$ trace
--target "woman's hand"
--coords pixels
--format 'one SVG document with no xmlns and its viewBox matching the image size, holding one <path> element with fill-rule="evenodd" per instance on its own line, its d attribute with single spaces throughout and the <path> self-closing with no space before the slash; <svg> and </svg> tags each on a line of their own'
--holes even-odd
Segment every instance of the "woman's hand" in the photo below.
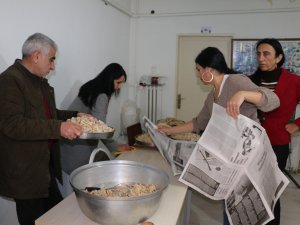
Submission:
<svg viewBox="0 0 300 225">
<path fill-rule="evenodd" d="M 240 113 L 240 107 L 244 101 L 251 103 L 254 105 L 255 105 L 259 104 L 263 96 L 263 95 L 261 92 L 257 91 L 238 91 L 233 95 L 227 103 L 227 107 L 226 109 L 228 114 L 234 118 L 237 119 L 237 117 Z"/>
<path fill-rule="evenodd" d="M 299 126 L 297 124 L 293 123 L 290 123 L 285 126 L 286 131 L 290 133 L 291 135 L 298 131 L 299 130 Z"/>
<path fill-rule="evenodd" d="M 188 122 L 184 124 L 179 125 L 171 127 L 161 126 L 160 125 L 157 127 L 157 131 L 164 133 L 167 135 L 170 135 L 179 133 L 183 133 L 192 132 L 193 130 L 193 124 L 191 120 L 190 122 Z"/>
<path fill-rule="evenodd" d="M 168 135 L 172 134 L 172 128 L 170 127 L 165 126 L 161 125 L 158 125 L 157 127 L 157 131 L 165 134 Z"/>
<path fill-rule="evenodd" d="M 130 146 L 127 144 L 121 144 L 119 145 L 118 146 L 117 151 L 125 151 L 130 150 Z"/>
<path fill-rule="evenodd" d="M 245 99 L 243 91 L 238 91 L 240 92 L 235 93 L 230 99 L 227 103 L 227 107 L 226 108 L 227 113 L 235 119 L 237 119 L 237 118 L 240 113 L 240 107 L 242 103 L 243 103 Z"/>
</svg>

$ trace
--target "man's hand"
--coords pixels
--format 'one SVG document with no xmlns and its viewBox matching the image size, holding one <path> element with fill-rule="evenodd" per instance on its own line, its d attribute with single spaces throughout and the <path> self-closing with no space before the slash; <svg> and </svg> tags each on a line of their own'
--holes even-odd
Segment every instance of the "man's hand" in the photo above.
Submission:
<svg viewBox="0 0 300 225">
<path fill-rule="evenodd" d="M 61 136 L 68 139 L 72 139 L 71 140 L 81 135 L 83 131 L 82 127 L 76 124 L 66 121 L 68 122 L 62 122 L 61 124 L 60 133 L 61 131 Z"/>
</svg>

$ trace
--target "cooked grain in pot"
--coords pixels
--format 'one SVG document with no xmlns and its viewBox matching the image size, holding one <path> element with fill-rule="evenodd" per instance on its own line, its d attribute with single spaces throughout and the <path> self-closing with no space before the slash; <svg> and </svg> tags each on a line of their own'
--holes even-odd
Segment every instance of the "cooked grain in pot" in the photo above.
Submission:
<svg viewBox="0 0 300 225">
<path fill-rule="evenodd" d="M 147 195 L 153 193 L 157 191 L 157 189 L 156 185 L 152 184 L 151 184 L 132 183 L 134 184 L 120 184 L 110 188 L 101 188 L 98 190 L 93 190 L 89 192 L 90 191 L 84 190 L 84 191 L 91 194 L 102 197 L 134 197 Z"/>
</svg>

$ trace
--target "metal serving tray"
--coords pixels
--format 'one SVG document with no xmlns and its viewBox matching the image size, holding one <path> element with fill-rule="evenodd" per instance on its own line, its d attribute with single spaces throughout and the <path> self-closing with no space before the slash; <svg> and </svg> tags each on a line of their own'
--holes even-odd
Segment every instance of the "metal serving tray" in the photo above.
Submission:
<svg viewBox="0 0 300 225">
<path fill-rule="evenodd" d="M 93 133 L 83 132 L 82 135 L 79 136 L 80 139 L 109 139 L 113 137 L 114 131 L 110 132 L 96 133 Z"/>
</svg>

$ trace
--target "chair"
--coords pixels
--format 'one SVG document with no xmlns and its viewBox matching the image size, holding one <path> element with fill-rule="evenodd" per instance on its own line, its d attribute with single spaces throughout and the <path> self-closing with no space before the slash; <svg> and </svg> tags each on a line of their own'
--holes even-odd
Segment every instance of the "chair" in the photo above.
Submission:
<svg viewBox="0 0 300 225">
<path fill-rule="evenodd" d="M 142 130 L 141 125 L 140 123 L 137 123 L 127 127 L 128 144 L 128 145 L 133 146 L 135 142 L 135 138 L 138 134 L 142 134 Z"/>
</svg>

